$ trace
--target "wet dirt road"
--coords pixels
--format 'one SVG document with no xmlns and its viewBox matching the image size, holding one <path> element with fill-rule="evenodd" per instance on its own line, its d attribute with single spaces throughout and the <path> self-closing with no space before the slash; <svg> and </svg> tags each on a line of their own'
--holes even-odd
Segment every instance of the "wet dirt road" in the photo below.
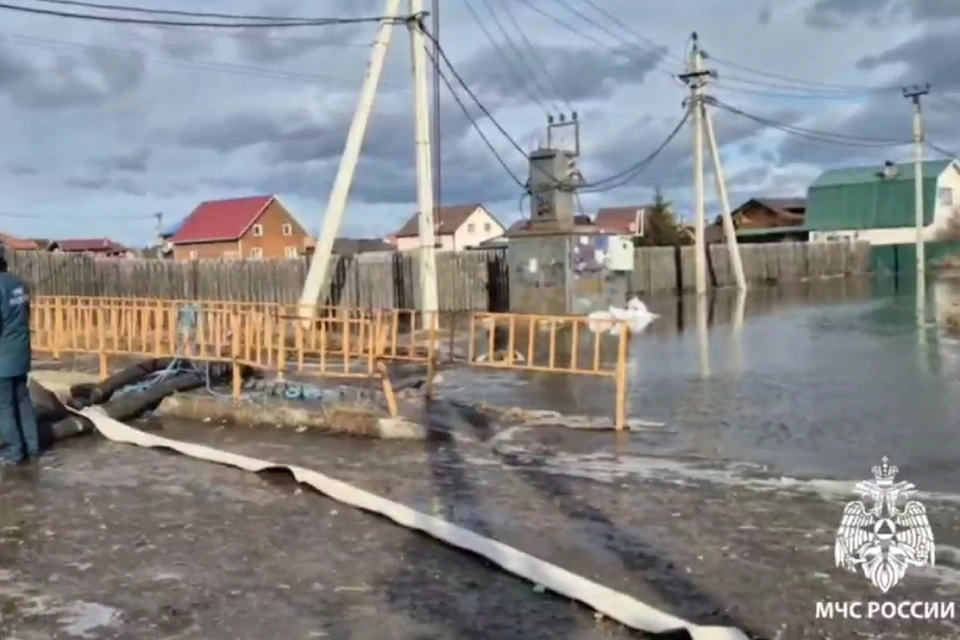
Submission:
<svg viewBox="0 0 960 640">
<path fill-rule="evenodd" d="M 18 638 L 517 638 L 593 639 L 642 636 L 594 617 L 590 610 L 533 589 L 477 558 L 294 486 L 285 476 L 259 476 L 159 452 L 90 440 L 65 444 L 34 476 L 4 478 L 0 516 L 0 631 Z M 164 435 L 309 467 L 459 523 L 662 608 L 700 623 L 735 624 L 757 638 L 943 638 L 957 635 L 954 621 L 821 621 L 814 618 L 817 600 L 879 600 L 864 578 L 833 568 L 833 537 L 850 485 L 789 483 L 749 467 L 587 452 L 596 434 L 584 434 L 582 454 L 564 452 L 568 434 L 551 428 L 503 430 L 470 418 L 454 437 L 426 443 L 372 442 L 277 430 L 217 428 L 207 424 L 167 424 Z M 955 600 L 960 596 L 960 512 L 950 499 L 927 501 L 938 538 L 940 567 L 910 573 L 892 599 Z"/>
</svg>

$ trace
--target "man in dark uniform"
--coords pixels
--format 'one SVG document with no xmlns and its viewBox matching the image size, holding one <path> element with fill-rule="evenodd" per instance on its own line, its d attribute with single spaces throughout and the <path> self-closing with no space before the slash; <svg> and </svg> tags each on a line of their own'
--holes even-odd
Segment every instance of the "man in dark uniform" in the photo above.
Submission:
<svg viewBox="0 0 960 640">
<path fill-rule="evenodd" d="M 39 457 L 39 444 L 35 413 L 28 389 L 28 377 L 31 367 L 32 354 L 30 340 L 30 299 L 26 283 L 16 275 L 7 272 L 7 264 L 0 247 L 0 441 L 0 464 L 13 465 Z"/>
</svg>

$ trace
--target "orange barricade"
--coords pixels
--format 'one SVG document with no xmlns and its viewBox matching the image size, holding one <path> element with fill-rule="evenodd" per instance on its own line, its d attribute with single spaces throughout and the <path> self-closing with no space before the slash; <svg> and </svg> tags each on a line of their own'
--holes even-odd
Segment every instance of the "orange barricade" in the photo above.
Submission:
<svg viewBox="0 0 960 640">
<path fill-rule="evenodd" d="M 381 379 L 391 416 L 398 412 L 386 365 L 391 362 L 421 363 L 427 367 L 427 393 L 431 391 L 438 358 L 439 329 L 446 315 L 441 313 L 438 322 L 425 322 L 423 312 L 398 309 L 370 310 L 339 307 L 317 307 L 309 318 L 303 318 L 299 306 L 264 303 L 88 297 L 40 296 L 32 299 L 32 340 L 35 350 L 50 353 L 56 358 L 65 353 L 98 354 L 101 377 L 107 376 L 109 356 L 124 355 L 159 358 L 180 356 L 196 360 L 247 365 L 276 372 L 279 377 L 295 372 L 321 378 L 346 379 Z M 624 328 L 616 338 L 589 329 L 587 317 L 475 312 L 470 314 L 467 354 L 455 352 L 452 325 L 450 363 L 517 372 L 542 372 L 572 375 L 587 375 L 614 379 L 616 391 L 615 424 L 618 429 L 626 426 L 626 368 L 629 333 Z M 240 397 L 239 366 L 234 367 L 234 396 Z"/>
</svg>

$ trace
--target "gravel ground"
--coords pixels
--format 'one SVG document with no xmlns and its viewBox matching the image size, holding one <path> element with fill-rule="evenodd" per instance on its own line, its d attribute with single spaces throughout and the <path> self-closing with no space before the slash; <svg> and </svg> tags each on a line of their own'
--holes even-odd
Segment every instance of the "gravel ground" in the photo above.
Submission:
<svg viewBox="0 0 960 640">
<path fill-rule="evenodd" d="M 165 453 L 90 439 L 61 445 L 38 469 L 8 473 L 0 485 L 0 633 L 11 638 L 375 638 L 539 638 L 580 639 L 642 637 L 594 615 L 584 607 L 534 589 L 479 559 L 298 487 L 283 474 L 258 476 Z M 938 568 L 913 572 L 885 599 L 862 578 L 833 568 L 832 542 L 846 495 L 766 477 L 758 469 L 724 467 L 702 461 L 591 454 L 613 436 L 552 428 L 502 430 L 468 415 L 454 434 L 443 432 L 427 443 L 376 442 L 267 429 L 242 429 L 167 422 L 164 435 L 309 467 L 452 520 L 696 622 L 737 625 L 753 637 L 786 640 L 812 638 L 959 638 L 954 621 L 898 620 L 816 621 L 814 604 L 821 600 L 956 600 L 960 590 L 956 560 L 960 559 L 960 512 L 950 500 L 927 500 L 939 547 Z"/>
</svg>

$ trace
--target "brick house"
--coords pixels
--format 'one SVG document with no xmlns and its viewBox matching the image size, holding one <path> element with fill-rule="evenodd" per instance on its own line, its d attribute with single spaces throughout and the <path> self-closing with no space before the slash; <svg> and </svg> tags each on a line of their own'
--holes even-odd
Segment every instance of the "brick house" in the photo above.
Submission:
<svg viewBox="0 0 960 640">
<path fill-rule="evenodd" d="M 505 228 L 486 208 L 479 204 L 463 205 L 440 207 L 435 218 L 435 235 L 439 250 L 458 251 L 474 247 L 486 241 L 504 234 Z M 397 251 L 406 251 L 417 250 L 420 246 L 418 214 L 415 214 L 395 233 Z"/>
<path fill-rule="evenodd" d="M 646 211 L 652 209 L 654 205 L 636 205 L 602 208 L 597 211 L 594 222 L 600 234 L 626 235 L 634 235 L 639 233 L 638 223 L 639 217 L 646 215 Z"/>
<path fill-rule="evenodd" d="M 174 259 L 183 260 L 214 258 L 294 258 L 304 255 L 309 239 L 309 233 L 274 194 L 203 202 L 184 220 L 170 239 Z"/>
</svg>

